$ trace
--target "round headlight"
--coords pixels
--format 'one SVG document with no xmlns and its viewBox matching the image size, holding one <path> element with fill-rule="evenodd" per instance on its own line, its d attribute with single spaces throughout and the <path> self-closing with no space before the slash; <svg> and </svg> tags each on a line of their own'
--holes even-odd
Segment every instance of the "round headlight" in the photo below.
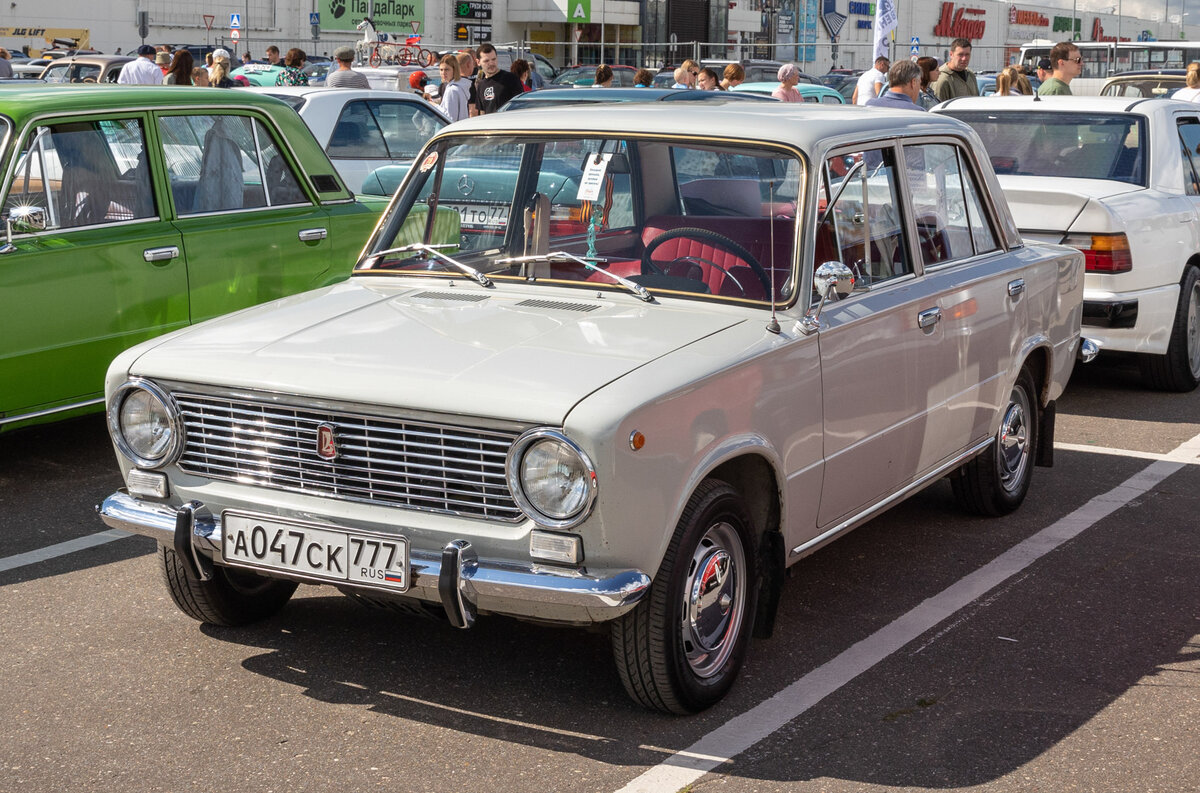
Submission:
<svg viewBox="0 0 1200 793">
<path fill-rule="evenodd" d="M 164 392 L 152 383 L 138 380 L 125 383 L 114 394 L 109 407 L 109 429 L 119 450 L 142 469 L 160 467 L 172 462 L 181 445 L 182 429 L 174 403 Z"/>
<path fill-rule="evenodd" d="M 552 430 L 541 429 L 528 432 L 519 438 L 510 453 L 508 466 L 510 487 L 520 507 L 537 523 L 551 528 L 565 528 L 576 524 L 585 519 L 596 495 L 596 478 L 594 468 L 584 452 L 574 443 L 560 433 Z"/>
</svg>

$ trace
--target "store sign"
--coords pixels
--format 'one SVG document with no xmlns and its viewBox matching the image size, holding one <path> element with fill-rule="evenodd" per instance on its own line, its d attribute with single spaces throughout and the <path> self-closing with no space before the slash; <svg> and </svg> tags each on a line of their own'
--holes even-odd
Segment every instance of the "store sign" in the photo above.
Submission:
<svg viewBox="0 0 1200 793">
<path fill-rule="evenodd" d="M 372 3 L 368 0 L 319 0 L 317 13 L 321 14 L 326 30 L 355 31 L 357 23 L 374 12 L 372 18 L 377 31 L 410 31 L 412 21 L 424 22 L 425 13 L 425 0 L 376 0 Z"/>
<path fill-rule="evenodd" d="M 454 15 L 456 19 L 492 19 L 492 4 L 491 0 L 458 0 L 454 4 Z"/>
<path fill-rule="evenodd" d="M 1117 36 L 1106 35 L 1099 18 L 1097 16 L 1093 19 L 1091 40 L 1098 42 L 1114 42 L 1118 41 Z M 1131 40 L 1127 37 L 1122 37 L 1119 40 L 1125 42 Z"/>
<path fill-rule="evenodd" d="M 962 7 L 956 8 L 954 2 L 943 2 L 941 6 L 940 20 L 933 30 L 935 36 L 954 38 L 964 38 L 970 40 L 983 39 L 986 23 L 986 19 L 968 19 L 967 16 L 982 16 L 986 13 L 984 9 Z"/>
<path fill-rule="evenodd" d="M 1035 11 L 1019 10 L 1014 6 L 1010 6 L 1009 15 L 1009 21 L 1010 25 L 1015 25 L 1041 27 L 1048 27 L 1050 23 L 1049 19 L 1041 13 Z"/>
<path fill-rule="evenodd" d="M 1076 33 L 1080 32 L 1081 28 L 1081 20 L 1077 18 L 1059 16 L 1055 16 L 1053 20 L 1052 30 L 1055 32 L 1071 32 L 1073 26 Z"/>
<path fill-rule="evenodd" d="M 863 2 L 853 1 L 849 3 L 848 10 L 849 14 L 861 16 L 874 16 L 874 7 L 872 3 L 868 2 Z"/>
</svg>

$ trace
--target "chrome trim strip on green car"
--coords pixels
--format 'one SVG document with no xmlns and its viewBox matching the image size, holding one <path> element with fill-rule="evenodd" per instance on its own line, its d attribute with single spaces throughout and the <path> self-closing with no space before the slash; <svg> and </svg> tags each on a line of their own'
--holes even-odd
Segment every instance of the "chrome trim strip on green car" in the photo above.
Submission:
<svg viewBox="0 0 1200 793">
<path fill-rule="evenodd" d="M 20 421 L 27 420 L 80 408 L 88 407 L 96 405 L 103 405 L 104 401 L 103 397 L 98 398 L 59 407 L 13 416 L 0 418 L 0 426 Z"/>
<path fill-rule="evenodd" d="M 852 517 L 838 524 L 814 538 L 792 549 L 790 555 L 795 556 L 812 550 L 844 531 L 851 529 L 882 512 L 892 505 L 933 482 L 991 445 L 995 439 L 994 435 L 979 443 L 887 498 L 870 506 Z"/>
</svg>

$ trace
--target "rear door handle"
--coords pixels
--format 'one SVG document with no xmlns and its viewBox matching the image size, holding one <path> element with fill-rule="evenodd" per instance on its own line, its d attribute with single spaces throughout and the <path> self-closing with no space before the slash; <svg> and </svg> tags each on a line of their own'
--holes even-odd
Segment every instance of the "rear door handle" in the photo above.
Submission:
<svg viewBox="0 0 1200 793">
<path fill-rule="evenodd" d="M 1007 283 L 1007 291 L 1010 297 L 1015 297 L 1024 292 L 1025 290 L 1025 281 L 1019 278 Z"/>
<path fill-rule="evenodd" d="M 310 229 L 303 229 L 298 232 L 298 236 L 299 240 L 305 242 L 321 240 L 327 238 L 327 230 L 324 228 L 314 228 Z"/>
<path fill-rule="evenodd" d="M 160 262 L 167 261 L 179 257 L 179 250 L 177 246 L 168 246 L 164 247 L 146 249 L 142 252 L 145 262 Z"/>
<path fill-rule="evenodd" d="M 926 329 L 930 328 L 942 319 L 942 312 L 939 306 L 919 312 L 918 317 L 918 324 L 919 328 Z"/>
</svg>

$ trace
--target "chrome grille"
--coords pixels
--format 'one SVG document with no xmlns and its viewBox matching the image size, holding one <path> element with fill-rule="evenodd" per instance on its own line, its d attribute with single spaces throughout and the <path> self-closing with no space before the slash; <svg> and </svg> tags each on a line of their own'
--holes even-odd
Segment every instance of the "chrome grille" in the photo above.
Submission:
<svg viewBox="0 0 1200 793">
<path fill-rule="evenodd" d="M 213 479 L 257 484 L 276 489 L 495 520 L 517 521 L 523 516 L 510 494 L 505 473 L 505 458 L 518 433 L 370 416 L 205 395 L 175 393 L 186 431 L 186 446 L 178 464 L 182 471 Z M 338 455 L 328 461 L 317 456 L 317 428 L 324 423 L 334 427 Z"/>
</svg>

